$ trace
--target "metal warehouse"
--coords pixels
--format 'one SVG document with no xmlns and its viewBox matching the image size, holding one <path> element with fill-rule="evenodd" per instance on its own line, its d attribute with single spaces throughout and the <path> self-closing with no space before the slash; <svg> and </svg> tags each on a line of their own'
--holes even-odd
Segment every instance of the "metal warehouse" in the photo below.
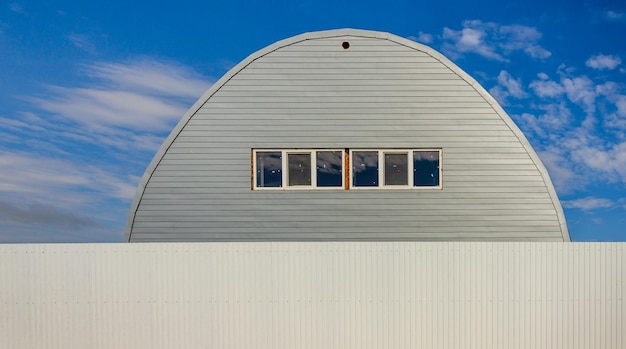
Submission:
<svg viewBox="0 0 626 349">
<path fill-rule="evenodd" d="M 443 55 L 423 45 L 391 34 L 361 30 L 343 29 L 302 34 L 271 45 L 247 57 L 210 88 L 179 122 L 151 162 L 140 184 L 128 218 L 125 241 L 136 242 L 167 241 L 301 241 L 306 240 L 395 241 L 399 240 L 570 241 L 563 212 L 547 171 L 518 127 L 482 86 Z"/>
</svg>

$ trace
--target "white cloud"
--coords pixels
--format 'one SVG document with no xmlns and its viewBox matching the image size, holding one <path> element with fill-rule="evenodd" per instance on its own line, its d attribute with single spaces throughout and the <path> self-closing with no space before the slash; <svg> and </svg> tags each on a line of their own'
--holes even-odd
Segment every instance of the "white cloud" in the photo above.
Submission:
<svg viewBox="0 0 626 349">
<path fill-rule="evenodd" d="M 539 77 L 542 80 L 536 80 L 530 83 L 529 86 L 535 93 L 538 97 L 543 98 L 553 98 L 561 96 L 565 92 L 565 88 L 559 83 L 555 81 L 551 80 L 546 80 L 549 78 L 545 74 Z"/>
<path fill-rule="evenodd" d="M 174 122 L 182 116 L 186 110 L 184 104 L 168 102 L 160 98 L 130 91 L 90 88 L 75 88 L 51 87 L 54 96 L 43 98 L 32 98 L 31 101 L 41 110 L 52 113 L 61 118 L 71 120 L 76 123 L 84 125 L 90 129 L 101 130 L 105 127 L 115 127 L 138 130 L 149 130 L 154 131 L 167 129 Z"/>
<path fill-rule="evenodd" d="M 475 28 L 467 27 L 459 31 L 455 31 L 446 27 L 443 32 L 443 38 L 446 40 L 452 41 L 452 46 L 444 46 L 444 50 L 456 56 L 460 53 L 475 53 L 486 58 L 502 61 L 506 60 L 499 54 L 495 52 L 496 47 L 486 42 L 485 38 L 487 34 L 485 28 Z"/>
<path fill-rule="evenodd" d="M 165 136 L 193 103 L 211 85 L 207 78 L 189 68 L 173 62 L 143 58 L 123 63 L 100 62 L 83 66 L 80 72 L 86 75 L 88 83 L 78 86 L 49 86 L 46 95 L 22 97 L 30 103 L 31 109 L 10 117 L 0 117 L 0 134 L 10 134 L 0 144 L 0 218 L 0 231 L 12 231 L 0 236 L 1 241 L 18 241 L 41 240 L 37 233 L 42 226 L 46 228 L 46 241 L 120 240 L 127 205 L 134 195 L 138 181 L 150 157 L 162 142 Z M 82 227 L 83 235 L 77 235 L 76 227 Z"/>
<path fill-rule="evenodd" d="M 566 157 L 561 150 L 551 146 L 548 150 L 537 152 L 546 167 L 557 192 L 562 194 L 571 193 L 582 188 L 586 185 L 584 178 L 578 174 L 573 167 L 573 165 Z"/>
<path fill-rule="evenodd" d="M 566 130 L 572 119 L 572 115 L 571 111 L 564 102 L 562 102 L 543 105 L 537 107 L 544 112 L 538 115 L 534 115 L 530 113 L 524 113 L 517 118 L 520 122 L 524 130 L 529 133 L 531 132 L 542 138 L 553 138 L 556 136 L 561 136 Z"/>
<path fill-rule="evenodd" d="M 569 99 L 574 103 L 581 105 L 587 113 L 593 113 L 595 110 L 596 86 L 592 80 L 585 76 L 571 78 L 567 77 L 562 77 L 561 82 Z"/>
<path fill-rule="evenodd" d="M 513 78 L 507 71 L 502 70 L 499 74 L 497 79 L 498 85 L 494 87 L 489 91 L 499 103 L 503 105 L 507 105 L 507 98 L 510 97 L 518 98 L 518 99 L 527 97 L 527 93 L 525 92 L 520 79 Z"/>
<path fill-rule="evenodd" d="M 523 98 L 527 96 L 527 94 L 524 90 L 522 86 L 521 79 L 515 79 L 507 72 L 503 70 L 498 74 L 498 82 L 501 86 L 505 87 L 508 92 L 510 96 L 517 98 Z"/>
<path fill-rule="evenodd" d="M 610 70 L 614 69 L 622 63 L 621 58 L 613 55 L 606 55 L 598 54 L 600 55 L 593 56 L 588 59 L 585 64 L 586 66 L 594 69 L 603 70 Z"/>
<path fill-rule="evenodd" d="M 592 210 L 604 208 L 610 208 L 615 206 L 615 203 L 611 200 L 603 198 L 589 197 L 584 198 L 571 200 L 562 201 L 563 207 L 568 208 L 574 208 L 584 210 Z"/>
<path fill-rule="evenodd" d="M 537 59 L 546 59 L 552 54 L 537 43 L 541 39 L 542 35 L 536 28 L 522 25 L 501 25 L 491 22 L 483 22 L 479 20 L 470 20 L 463 23 L 463 29 L 457 31 L 446 27 L 443 32 L 443 39 L 447 42 L 441 47 L 445 52 L 453 57 L 457 57 L 464 53 L 474 53 L 489 59 L 501 61 L 508 61 L 507 56 L 514 52 L 518 51 L 523 52 L 532 58 Z"/>
<path fill-rule="evenodd" d="M 210 87 L 210 81 L 195 71 L 176 63 L 164 61 L 159 61 L 147 58 L 142 58 L 126 63 L 118 63 L 100 62 L 84 67 L 84 72 L 89 76 L 100 79 L 110 87 L 123 90 L 130 90 L 156 96 L 169 97 L 196 98 Z"/>
<path fill-rule="evenodd" d="M 49 86 L 50 96 L 28 98 L 38 109 L 52 114 L 56 117 L 86 127 L 90 132 L 115 133 L 121 129 L 140 131 L 167 131 L 186 112 L 191 100 L 200 96 L 211 84 L 188 68 L 149 59 L 141 59 L 126 64 L 101 62 L 83 67 L 83 72 L 97 81 L 88 87 L 71 87 Z"/>
<path fill-rule="evenodd" d="M 499 33 L 502 37 L 500 44 L 507 54 L 514 51 L 523 51 L 532 58 L 539 59 L 544 59 L 550 57 L 551 53 L 547 50 L 536 44 L 542 37 L 542 35 L 536 28 L 520 25 L 506 25 L 499 28 Z"/>
<path fill-rule="evenodd" d="M 626 184 L 626 142 L 615 144 L 605 147 L 598 145 L 585 145 L 573 151 L 571 156 L 573 160 L 584 164 L 596 173 L 612 182 L 616 182 L 620 181 Z"/>
<path fill-rule="evenodd" d="M 27 152 L 0 152 L 0 165 L 3 169 L 0 173 L 0 192 L 9 193 L 28 193 L 30 199 L 39 202 L 44 202 L 54 197 L 56 205 L 67 208 L 85 204 L 92 199 L 88 193 L 96 191 L 104 198 L 111 198 L 130 199 L 132 195 L 128 190 L 129 185 L 134 186 L 129 179 L 117 172 L 118 168 L 114 166 L 108 167 L 99 167 L 90 162 L 74 159 L 55 158 L 48 156 L 41 156 Z"/>
<path fill-rule="evenodd" d="M 426 44 L 429 44 L 433 43 L 434 39 L 433 35 L 428 33 L 425 33 L 421 31 L 419 31 L 418 36 L 409 36 L 409 39 L 415 41 Z"/>
<path fill-rule="evenodd" d="M 550 57 L 551 56 L 551 52 L 538 45 L 536 45 L 532 44 L 524 48 L 524 52 L 528 54 L 531 58 L 538 59 L 546 59 Z"/>
</svg>

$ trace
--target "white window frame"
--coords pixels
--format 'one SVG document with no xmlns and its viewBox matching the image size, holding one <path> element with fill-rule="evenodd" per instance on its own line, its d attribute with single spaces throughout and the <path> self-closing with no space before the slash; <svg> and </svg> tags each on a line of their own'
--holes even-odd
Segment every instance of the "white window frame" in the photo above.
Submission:
<svg viewBox="0 0 626 349">
<path fill-rule="evenodd" d="M 349 158 L 349 169 L 350 173 L 349 180 L 349 190 L 367 190 L 396 189 L 405 190 L 409 189 L 414 190 L 433 190 L 442 189 L 442 149 L 428 148 L 430 149 L 390 148 L 359 148 L 355 149 L 350 149 Z M 414 168 L 414 152 L 434 152 L 435 150 L 439 155 L 439 181 L 438 186 L 414 186 L 414 176 L 413 172 Z M 353 166 L 354 152 L 359 152 L 362 151 L 374 151 L 378 152 L 378 186 L 354 186 L 354 175 Z M 385 153 L 403 153 L 403 152 L 407 154 L 407 185 L 385 185 Z"/>
<path fill-rule="evenodd" d="M 252 190 L 268 190 L 272 191 L 291 190 L 377 190 L 385 189 L 398 190 L 439 190 L 443 189 L 443 148 L 351 148 L 347 154 L 345 149 L 332 148 L 326 149 L 318 149 L 308 148 L 300 149 L 296 148 L 288 149 L 281 149 L 269 148 L 267 149 L 252 149 Z M 342 160 L 341 164 L 342 168 L 342 185 L 334 187 L 317 187 L 317 152 L 334 152 L 341 152 L 342 156 Z M 354 173 L 353 166 L 354 152 L 360 151 L 376 151 L 378 154 L 378 186 L 353 186 L 353 180 Z M 281 153 L 281 178 L 282 186 L 278 187 L 257 187 L 257 152 L 277 152 Z M 439 166 L 438 170 L 439 182 L 437 186 L 414 186 L 414 152 L 438 152 L 439 158 Z M 311 156 L 311 186 L 288 186 L 288 155 L 291 153 L 309 153 Z M 385 153 L 401 153 L 403 152 L 407 154 L 407 185 L 385 185 Z M 349 160 L 346 167 L 346 156 L 349 155 Z M 349 181 L 346 185 L 346 179 Z"/>
<path fill-rule="evenodd" d="M 252 179 L 252 186 L 253 190 L 323 190 L 345 190 L 345 183 L 346 171 L 345 160 L 346 154 L 344 149 L 329 148 L 329 149 L 296 149 L 253 149 L 252 155 L 253 157 L 253 166 L 252 170 L 253 174 Z M 331 187 L 317 187 L 317 152 L 330 152 L 332 151 L 341 152 L 342 156 L 341 164 L 342 170 L 342 182 L 341 186 Z M 257 152 L 281 152 L 281 177 L 282 187 L 261 187 L 257 186 Z M 288 186 L 288 174 L 289 170 L 288 165 L 288 154 L 298 154 L 309 153 L 311 156 L 311 185 Z"/>
</svg>

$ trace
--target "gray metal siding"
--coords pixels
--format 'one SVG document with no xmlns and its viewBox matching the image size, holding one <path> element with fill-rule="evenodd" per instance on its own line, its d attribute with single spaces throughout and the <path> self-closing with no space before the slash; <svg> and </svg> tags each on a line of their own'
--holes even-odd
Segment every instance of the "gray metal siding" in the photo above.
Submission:
<svg viewBox="0 0 626 349">
<path fill-rule="evenodd" d="M 298 41 L 277 48 L 253 60 L 222 84 L 189 119 L 164 152 L 147 180 L 129 227 L 130 241 L 283 240 L 339 239 L 412 240 L 469 239 L 474 240 L 568 240 L 560 208 L 546 175 L 540 172 L 537 155 L 531 155 L 520 140 L 520 135 L 468 80 L 433 55 L 386 39 L 346 35 Z M 443 190 L 325 190 L 251 191 L 251 148 L 441 148 L 443 152 Z M 341 46 L 342 41 L 349 41 L 351 46 L 345 51 Z"/>
</svg>

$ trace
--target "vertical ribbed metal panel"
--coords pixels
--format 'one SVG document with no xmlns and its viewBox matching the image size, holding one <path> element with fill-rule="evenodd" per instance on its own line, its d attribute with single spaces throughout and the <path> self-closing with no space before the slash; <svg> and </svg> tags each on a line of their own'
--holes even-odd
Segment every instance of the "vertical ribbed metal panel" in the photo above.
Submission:
<svg viewBox="0 0 626 349">
<path fill-rule="evenodd" d="M 626 346 L 625 316 L 626 244 L 617 243 L 335 242 L 156 244 L 0 245 L 0 348 L 366 348 L 622 348 Z"/>
</svg>

